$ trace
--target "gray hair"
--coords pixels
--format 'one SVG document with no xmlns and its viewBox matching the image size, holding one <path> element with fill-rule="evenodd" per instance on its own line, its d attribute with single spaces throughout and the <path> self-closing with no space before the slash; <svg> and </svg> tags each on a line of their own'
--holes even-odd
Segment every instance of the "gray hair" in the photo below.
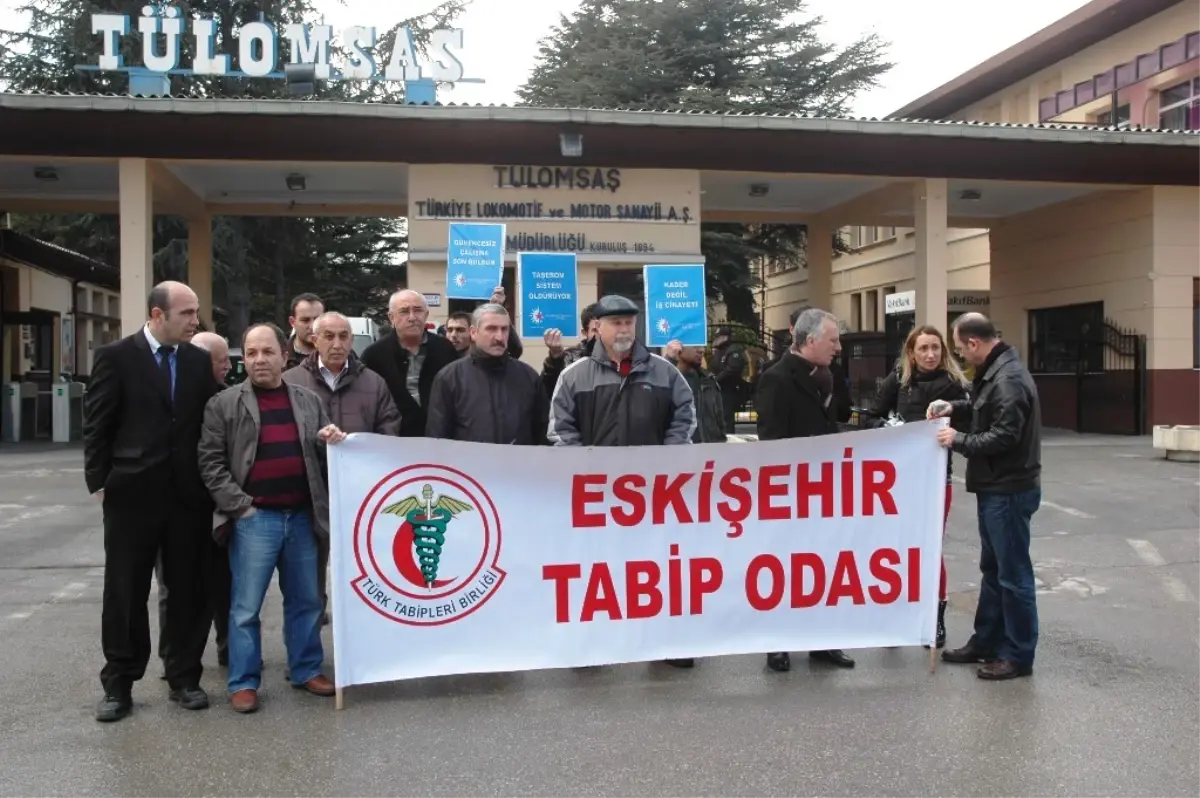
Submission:
<svg viewBox="0 0 1200 798">
<path fill-rule="evenodd" d="M 410 296 L 419 300 L 422 307 L 427 308 L 428 304 L 423 294 L 411 289 L 402 289 L 397 291 L 390 296 L 388 305 L 389 311 L 402 299 Z"/>
<path fill-rule="evenodd" d="M 496 303 L 485 303 L 474 310 L 471 316 L 471 325 L 474 329 L 479 327 L 485 315 L 493 314 L 503 316 L 507 319 L 509 314 L 504 306 Z"/>
<path fill-rule="evenodd" d="M 349 328 L 349 319 L 338 311 L 327 311 L 316 318 L 313 323 L 313 333 L 318 334 L 322 326 L 322 322 L 328 321 L 329 319 L 336 318 L 340 319 L 346 323 Z"/>
<path fill-rule="evenodd" d="M 803 347 L 810 341 L 820 340 L 822 336 L 822 328 L 826 321 L 832 321 L 836 327 L 838 321 L 832 313 L 816 308 L 807 308 L 800 313 L 794 322 L 793 345 L 797 347 Z"/>
</svg>

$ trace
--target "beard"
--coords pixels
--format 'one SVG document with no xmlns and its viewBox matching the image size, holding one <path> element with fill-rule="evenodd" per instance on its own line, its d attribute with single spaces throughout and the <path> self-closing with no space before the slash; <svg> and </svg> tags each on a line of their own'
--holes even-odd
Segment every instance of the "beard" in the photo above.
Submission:
<svg viewBox="0 0 1200 798">
<path fill-rule="evenodd" d="M 631 338 L 627 339 L 617 338 L 613 344 L 613 349 L 618 353 L 623 354 L 630 351 L 633 347 L 635 339 Z"/>
</svg>

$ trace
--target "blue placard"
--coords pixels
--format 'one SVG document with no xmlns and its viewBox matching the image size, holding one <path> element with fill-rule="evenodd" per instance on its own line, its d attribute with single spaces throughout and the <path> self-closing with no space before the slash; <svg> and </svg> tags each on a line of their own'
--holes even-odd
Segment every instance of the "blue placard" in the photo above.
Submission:
<svg viewBox="0 0 1200 798">
<path fill-rule="evenodd" d="M 705 283 L 705 267 L 701 264 L 682 265 L 648 265 L 644 267 L 644 278 L 646 309 L 646 338 L 648 347 L 661 347 L 676 339 L 684 346 L 707 346 L 707 301 Z"/>
<path fill-rule="evenodd" d="M 518 262 L 520 301 L 520 334 L 522 338 L 540 338 L 547 329 L 558 329 L 564 337 L 579 336 L 577 265 L 577 256 L 573 253 L 553 253 L 523 252 L 518 254 Z"/>
<path fill-rule="evenodd" d="M 505 242 L 505 224 L 450 223 L 449 228 L 447 258 L 447 279 L 446 298 L 454 299 L 489 300 L 496 286 L 502 285 Z"/>
</svg>

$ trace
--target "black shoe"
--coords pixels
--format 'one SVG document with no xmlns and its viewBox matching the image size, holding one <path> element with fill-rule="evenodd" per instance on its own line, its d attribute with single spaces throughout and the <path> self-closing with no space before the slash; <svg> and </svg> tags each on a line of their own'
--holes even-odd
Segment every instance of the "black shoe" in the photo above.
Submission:
<svg viewBox="0 0 1200 798">
<path fill-rule="evenodd" d="M 947 604 L 946 600 L 939 601 L 935 642 L 937 649 L 944 649 L 946 641 L 945 612 Z M 930 649 L 929 645 L 924 645 L 924 649 Z"/>
<path fill-rule="evenodd" d="M 663 661 L 666 664 L 676 668 L 687 669 L 693 668 L 695 663 L 693 658 L 685 658 L 683 659 L 667 659 Z"/>
<path fill-rule="evenodd" d="M 767 666 L 772 670 L 778 672 L 789 672 L 791 667 L 789 652 L 776 652 L 767 655 Z"/>
<path fill-rule="evenodd" d="M 979 651 L 969 644 L 957 649 L 947 650 L 943 651 L 942 656 L 944 662 L 957 664 L 967 664 L 986 663 L 994 661 L 996 657 L 993 653 Z"/>
<path fill-rule="evenodd" d="M 116 695 L 106 694 L 96 707 L 95 716 L 96 721 L 105 723 L 119 721 L 131 713 L 132 707 L 131 695 Z"/>
<path fill-rule="evenodd" d="M 841 650 L 826 650 L 822 651 L 815 651 L 809 652 L 810 659 L 825 662 L 843 668 L 851 668 L 855 667 L 855 661 Z"/>
<path fill-rule="evenodd" d="M 209 699 L 207 693 L 197 685 L 170 690 L 168 696 L 169 700 L 176 702 L 183 708 L 189 710 L 200 710 L 209 708 Z"/>
</svg>

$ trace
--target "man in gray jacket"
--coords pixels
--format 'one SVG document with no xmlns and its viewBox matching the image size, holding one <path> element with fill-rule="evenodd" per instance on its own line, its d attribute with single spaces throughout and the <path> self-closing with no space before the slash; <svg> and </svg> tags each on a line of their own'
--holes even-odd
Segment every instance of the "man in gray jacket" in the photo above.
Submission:
<svg viewBox="0 0 1200 798">
<path fill-rule="evenodd" d="M 593 308 L 598 327 L 590 354 L 564 367 L 553 393 L 547 436 L 554 446 L 614 446 L 691 445 L 697 424 L 696 406 L 691 388 L 679 370 L 666 359 L 650 352 L 636 340 L 637 306 L 625 297 L 610 295 L 601 299 Z M 666 662 L 676 667 L 689 668 L 694 665 L 694 659 L 673 659 Z"/>
<path fill-rule="evenodd" d="M 568 365 L 558 379 L 551 402 L 548 437 L 554 446 L 623 446 L 691 444 L 696 424 L 696 412 L 692 391 L 678 369 L 663 357 L 651 353 L 636 340 L 637 305 L 622 296 L 610 295 L 601 299 L 594 308 L 599 327 L 590 355 Z"/>
<path fill-rule="evenodd" d="M 250 326 L 242 339 L 249 380 L 213 397 L 206 406 L 198 454 L 200 474 L 219 512 L 234 520 L 229 545 L 232 586 L 229 643 L 228 688 L 233 709 L 243 713 L 256 711 L 261 680 L 260 612 L 265 595 L 277 566 L 284 603 L 284 634 L 291 685 L 319 696 L 334 696 L 334 684 L 321 672 L 324 656 L 320 634 L 321 605 L 317 577 L 317 538 L 329 536 L 329 499 L 325 473 L 325 445 L 342 442 L 346 434 L 329 423 L 322 402 L 312 391 L 282 382 L 288 340 L 277 326 L 267 323 Z"/>
</svg>

